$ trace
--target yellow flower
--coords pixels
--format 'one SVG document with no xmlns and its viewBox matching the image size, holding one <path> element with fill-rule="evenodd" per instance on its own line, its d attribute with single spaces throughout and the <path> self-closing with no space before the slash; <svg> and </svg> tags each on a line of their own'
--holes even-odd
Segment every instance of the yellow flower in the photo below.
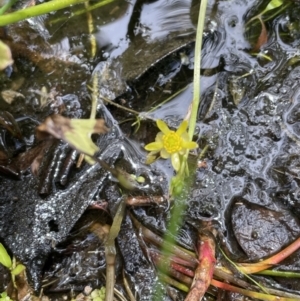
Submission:
<svg viewBox="0 0 300 301">
<path fill-rule="evenodd" d="M 159 153 L 162 158 L 166 159 L 171 157 L 172 165 L 177 172 L 180 168 L 180 155 L 182 155 L 187 151 L 185 150 L 193 149 L 198 147 L 197 143 L 189 140 L 189 137 L 187 132 L 188 122 L 184 120 L 176 131 L 170 130 L 165 122 L 161 120 L 157 120 L 157 127 L 162 131 L 157 134 L 155 141 L 146 145 L 145 149 L 150 152 L 148 156 L 152 156 Z"/>
</svg>

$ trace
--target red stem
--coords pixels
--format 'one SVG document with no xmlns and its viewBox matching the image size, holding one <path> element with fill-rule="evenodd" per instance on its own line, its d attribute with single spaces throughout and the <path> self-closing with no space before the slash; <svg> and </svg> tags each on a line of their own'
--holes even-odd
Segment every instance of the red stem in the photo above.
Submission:
<svg viewBox="0 0 300 301">
<path fill-rule="evenodd" d="M 227 283 L 225 283 L 212 279 L 211 282 L 212 285 L 218 288 L 226 290 L 233 292 L 235 292 L 254 298 L 262 300 L 271 301 L 299 301 L 300 299 L 300 298 L 288 298 L 271 295 L 269 295 L 248 290 L 233 286 Z"/>
<path fill-rule="evenodd" d="M 298 249 L 300 248 L 300 237 L 292 243 L 287 247 L 278 253 L 273 256 L 267 259 L 257 263 L 252 264 L 242 263 L 244 264 L 239 264 L 241 271 L 245 273 L 253 273 L 261 271 L 270 268 L 271 266 L 279 263 L 293 253 Z"/>
<path fill-rule="evenodd" d="M 185 300 L 186 301 L 198 301 L 202 299 L 210 284 L 213 274 L 216 261 L 215 256 L 215 244 L 214 239 L 209 235 L 200 234 L 199 237 L 198 249 L 199 253 L 199 263 L 197 268 L 195 274 L 190 290 Z"/>
</svg>

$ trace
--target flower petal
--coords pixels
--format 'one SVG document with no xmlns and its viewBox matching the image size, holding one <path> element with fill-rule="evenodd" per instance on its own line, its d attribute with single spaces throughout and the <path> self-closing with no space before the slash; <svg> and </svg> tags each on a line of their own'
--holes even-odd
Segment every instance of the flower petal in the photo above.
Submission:
<svg viewBox="0 0 300 301">
<path fill-rule="evenodd" d="M 158 142 L 162 142 L 162 137 L 165 135 L 161 132 L 159 132 L 156 136 L 155 141 Z"/>
<path fill-rule="evenodd" d="M 189 136 L 187 132 L 185 132 L 181 134 L 182 139 L 186 141 L 190 141 L 190 140 Z"/>
<path fill-rule="evenodd" d="M 161 150 L 154 150 L 156 151 L 152 151 L 147 154 L 151 156 L 153 155 L 157 155 L 160 151 Z"/>
<path fill-rule="evenodd" d="M 171 155 L 163 148 L 160 152 L 160 156 L 165 159 L 171 158 L 170 157 Z"/>
<path fill-rule="evenodd" d="M 151 143 L 150 143 L 145 146 L 145 150 L 150 151 L 160 151 L 163 147 L 163 146 L 162 142 L 153 142 Z"/>
<path fill-rule="evenodd" d="M 163 120 L 158 119 L 156 122 L 158 128 L 165 134 L 169 133 L 170 131 L 170 130 L 167 125 Z"/>
<path fill-rule="evenodd" d="M 193 149 L 198 148 L 198 144 L 196 142 L 190 141 L 184 141 L 183 139 L 182 146 L 183 148 L 188 149 Z"/>
<path fill-rule="evenodd" d="M 145 164 L 150 164 L 156 161 L 157 157 L 156 155 L 151 152 L 147 155 L 145 162 Z"/>
<path fill-rule="evenodd" d="M 176 132 L 178 135 L 181 135 L 186 132 L 188 125 L 188 123 L 185 119 L 180 125 Z"/>
<path fill-rule="evenodd" d="M 175 153 L 171 155 L 171 161 L 172 165 L 175 170 L 176 171 L 178 172 L 180 168 L 180 158 L 178 153 Z"/>
</svg>

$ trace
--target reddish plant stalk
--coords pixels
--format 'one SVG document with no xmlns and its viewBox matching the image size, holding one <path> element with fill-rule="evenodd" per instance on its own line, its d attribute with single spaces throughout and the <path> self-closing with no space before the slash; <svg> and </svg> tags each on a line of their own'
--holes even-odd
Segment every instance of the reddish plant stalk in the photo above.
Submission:
<svg viewBox="0 0 300 301">
<path fill-rule="evenodd" d="M 165 241 L 165 245 L 166 251 L 167 251 L 175 255 L 185 261 L 185 265 L 189 267 L 194 268 L 198 265 L 198 261 L 195 257 L 191 252 L 173 244 L 167 243 Z M 145 241 L 154 245 L 158 247 L 162 247 L 163 243 L 164 243 L 163 238 L 153 232 L 147 228 L 145 227 L 140 223 L 131 215 L 132 220 L 135 226 L 135 227 L 141 231 L 142 237 Z"/>
<path fill-rule="evenodd" d="M 203 297 L 209 286 L 211 282 L 213 274 L 216 261 L 215 256 L 215 242 L 213 237 L 209 235 L 201 234 L 199 236 L 198 250 L 199 256 L 199 263 L 196 269 L 193 281 L 189 292 L 185 300 L 188 301 L 200 301 Z"/>
<path fill-rule="evenodd" d="M 243 272 L 248 274 L 258 272 L 269 268 L 276 264 L 280 263 L 283 260 L 300 248 L 300 236 L 298 239 L 281 251 L 273 256 L 267 259 L 257 263 L 249 264 L 245 263 L 239 264 L 239 269 Z"/>
<path fill-rule="evenodd" d="M 253 51 L 259 51 L 261 47 L 267 43 L 268 39 L 268 35 L 266 27 L 264 22 L 263 21 L 261 16 L 259 16 L 258 19 L 260 21 L 261 25 L 261 32 L 258 39 L 256 44 L 253 49 Z"/>
<path fill-rule="evenodd" d="M 194 272 L 178 264 L 173 261 L 172 262 L 172 257 L 168 257 L 163 255 L 158 251 L 151 249 L 153 250 L 148 250 L 148 254 L 149 254 L 156 267 L 157 267 L 163 270 L 163 273 L 168 274 L 175 278 L 179 280 L 183 283 L 190 286 L 192 282 L 192 277 L 194 276 Z"/>
<path fill-rule="evenodd" d="M 257 292 L 251 291 L 234 286 L 230 285 L 230 284 L 218 281 L 212 278 L 211 283 L 211 284 L 216 287 L 233 292 L 236 292 L 252 298 L 269 301 L 299 301 L 300 299 L 300 298 L 288 298 L 265 294 Z"/>
<path fill-rule="evenodd" d="M 150 256 L 152 260 L 156 263 L 158 263 L 160 261 L 169 262 L 170 266 L 174 268 L 176 270 L 180 272 L 185 275 L 192 277 L 194 276 L 194 271 L 186 267 L 191 265 L 185 260 L 176 256 L 168 256 L 168 259 L 167 257 L 162 255 L 158 250 L 152 249 L 148 249 L 147 252 Z M 195 267 L 197 266 L 193 266 L 193 269 L 197 268 Z"/>
</svg>

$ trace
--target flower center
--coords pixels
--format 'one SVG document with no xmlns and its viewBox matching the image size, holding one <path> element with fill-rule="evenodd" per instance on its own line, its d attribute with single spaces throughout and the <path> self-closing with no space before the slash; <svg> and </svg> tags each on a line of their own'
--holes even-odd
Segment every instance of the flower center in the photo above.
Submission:
<svg viewBox="0 0 300 301">
<path fill-rule="evenodd" d="M 177 134 L 173 131 L 168 132 L 170 133 L 165 134 L 162 138 L 163 146 L 169 154 L 172 154 L 178 152 L 182 149 L 182 138 Z"/>
</svg>

